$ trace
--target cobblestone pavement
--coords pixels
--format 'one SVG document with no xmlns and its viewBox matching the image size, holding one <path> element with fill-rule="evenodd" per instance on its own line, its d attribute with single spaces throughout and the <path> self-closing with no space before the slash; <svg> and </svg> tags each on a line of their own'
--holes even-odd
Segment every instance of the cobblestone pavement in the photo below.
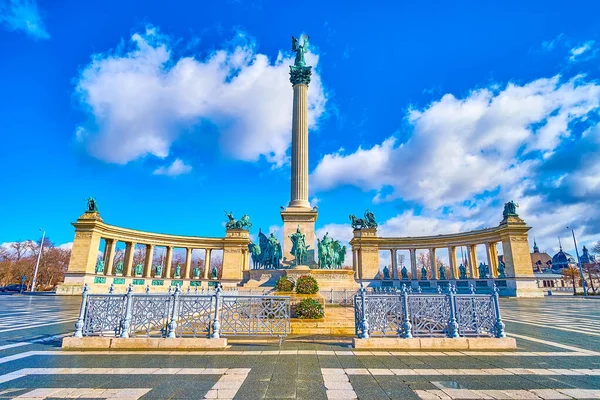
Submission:
<svg viewBox="0 0 600 400">
<path fill-rule="evenodd" d="M 561 297 L 532 300 L 502 299 L 501 305 L 508 335 L 517 338 L 518 352 L 422 352 L 352 351 L 349 338 L 288 338 L 280 347 L 278 341 L 248 343 L 241 339 L 230 340 L 231 347 L 225 351 L 183 352 L 69 352 L 60 350 L 60 337 L 72 332 L 80 299 L 69 297 L 31 296 L 0 296 L 0 398 L 37 399 L 200 399 L 204 398 L 271 399 L 297 398 L 302 399 L 570 399 L 600 399 L 600 299 Z"/>
</svg>

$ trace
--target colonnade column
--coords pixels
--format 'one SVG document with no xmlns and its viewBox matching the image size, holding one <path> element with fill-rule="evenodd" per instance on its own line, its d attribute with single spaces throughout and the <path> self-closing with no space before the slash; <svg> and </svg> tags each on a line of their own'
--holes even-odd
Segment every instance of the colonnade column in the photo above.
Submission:
<svg viewBox="0 0 600 400">
<path fill-rule="evenodd" d="M 492 258 L 490 268 L 492 272 L 492 276 L 494 277 L 498 277 L 498 259 L 497 248 L 497 244 L 496 242 L 492 242 L 491 244 L 490 242 L 491 258 Z"/>
<path fill-rule="evenodd" d="M 396 249 L 392 249 L 390 250 L 391 254 L 391 263 L 392 271 L 391 278 L 394 279 L 398 279 L 397 264 Z"/>
<path fill-rule="evenodd" d="M 152 265 L 154 248 L 155 246 L 152 244 L 147 244 L 146 247 L 146 252 L 144 264 L 144 270 L 143 277 L 148 278 L 152 277 L 151 276 Z"/>
<path fill-rule="evenodd" d="M 430 248 L 429 251 L 430 257 L 431 275 L 431 279 L 437 280 L 438 279 L 438 275 L 436 265 L 436 249 L 434 248 Z"/>
<path fill-rule="evenodd" d="M 104 272 L 105 275 L 112 275 L 112 269 L 114 262 L 115 253 L 116 241 L 115 239 L 106 239 L 106 243 L 105 254 L 107 254 L 107 260 L 105 261 Z"/>
<path fill-rule="evenodd" d="M 203 275 L 203 279 L 206 280 L 208 279 L 209 269 L 210 271 L 211 255 L 211 250 L 213 249 L 206 249 L 205 252 L 206 252 L 205 259 Z"/>
<path fill-rule="evenodd" d="M 471 275 L 470 277 L 474 279 L 479 277 L 478 271 L 478 263 L 476 251 L 476 245 L 472 244 L 468 246 L 470 259 L 470 271 Z"/>
<path fill-rule="evenodd" d="M 492 259 L 491 248 L 490 243 L 485 243 L 486 254 L 488 269 L 489 267 L 489 278 L 493 278 L 495 276 L 494 273 L 492 265 Z"/>
<path fill-rule="evenodd" d="M 193 249 L 191 248 L 186 248 L 186 255 L 184 271 L 183 276 L 184 279 L 189 279 L 190 277 L 191 266 L 192 258 L 192 253 Z"/>
<path fill-rule="evenodd" d="M 135 243 L 131 242 L 127 242 L 126 244 L 125 255 L 125 265 L 124 276 L 127 277 L 132 276 L 132 267 L 135 249 Z"/>
<path fill-rule="evenodd" d="M 450 275 L 451 279 L 457 279 L 459 275 L 458 270 L 456 255 L 456 247 L 451 245 L 448 249 L 449 255 L 449 263 Z"/>
<path fill-rule="evenodd" d="M 352 252 L 353 256 L 353 260 L 352 264 L 353 266 L 354 278 L 357 279 L 359 278 L 358 273 L 358 264 L 357 266 L 358 260 L 358 251 L 357 249 L 353 249 Z"/>
<path fill-rule="evenodd" d="M 170 278 L 174 277 L 171 275 L 173 275 L 171 271 L 172 267 L 172 255 L 173 247 L 167 245 L 166 250 L 165 270 L 162 276 L 166 278 Z"/>
<path fill-rule="evenodd" d="M 415 280 L 418 279 L 417 271 L 416 254 L 416 249 L 412 248 L 413 249 L 409 249 L 410 254 L 411 274 L 411 279 Z"/>
</svg>

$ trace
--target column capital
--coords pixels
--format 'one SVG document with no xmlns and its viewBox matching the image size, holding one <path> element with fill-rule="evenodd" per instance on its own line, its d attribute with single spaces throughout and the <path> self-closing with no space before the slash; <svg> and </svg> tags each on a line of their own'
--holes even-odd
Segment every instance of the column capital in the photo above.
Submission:
<svg viewBox="0 0 600 400">
<path fill-rule="evenodd" d="M 311 66 L 307 66 L 292 65 L 290 68 L 290 81 L 294 87 L 297 85 L 304 85 L 308 86 L 311 80 L 312 68 Z"/>
</svg>

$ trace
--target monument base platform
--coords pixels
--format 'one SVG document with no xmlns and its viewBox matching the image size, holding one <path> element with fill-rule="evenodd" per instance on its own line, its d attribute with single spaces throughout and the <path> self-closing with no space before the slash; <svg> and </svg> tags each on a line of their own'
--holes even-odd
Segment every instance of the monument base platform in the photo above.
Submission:
<svg viewBox="0 0 600 400">
<path fill-rule="evenodd" d="M 244 278 L 241 285 L 245 288 L 274 287 L 278 278 L 286 276 L 295 281 L 301 276 L 312 276 L 317 281 L 320 291 L 329 290 L 357 290 L 359 285 L 354 278 L 354 271 L 342 269 L 312 269 L 308 266 L 301 265 L 293 268 L 272 270 L 260 269 L 244 271 Z"/>
<path fill-rule="evenodd" d="M 457 351 L 474 350 L 488 350 L 501 351 L 516 350 L 516 340 L 513 338 L 484 338 L 480 337 L 468 338 L 413 338 L 409 339 L 397 338 L 385 338 L 353 339 L 353 348 L 360 349 L 387 349 L 432 351 L 449 350 Z"/>
<path fill-rule="evenodd" d="M 227 346 L 227 338 L 216 339 L 200 338 L 122 338 L 100 337 L 84 337 L 80 338 L 70 337 L 64 337 L 62 343 L 62 348 L 68 350 L 76 349 L 79 350 L 90 350 L 94 349 L 115 350 L 179 350 L 202 349 L 225 349 Z"/>
</svg>

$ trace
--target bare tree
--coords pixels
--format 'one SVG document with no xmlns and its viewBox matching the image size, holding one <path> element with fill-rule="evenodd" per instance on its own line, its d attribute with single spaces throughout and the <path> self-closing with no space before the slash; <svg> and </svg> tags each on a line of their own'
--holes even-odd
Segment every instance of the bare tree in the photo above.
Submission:
<svg viewBox="0 0 600 400">
<path fill-rule="evenodd" d="M 580 276 L 579 271 L 577 268 L 570 266 L 569 267 L 562 270 L 561 273 L 564 276 L 571 279 L 572 280 L 573 290 L 573 294 L 576 295 L 576 280 L 578 280 Z"/>
</svg>

